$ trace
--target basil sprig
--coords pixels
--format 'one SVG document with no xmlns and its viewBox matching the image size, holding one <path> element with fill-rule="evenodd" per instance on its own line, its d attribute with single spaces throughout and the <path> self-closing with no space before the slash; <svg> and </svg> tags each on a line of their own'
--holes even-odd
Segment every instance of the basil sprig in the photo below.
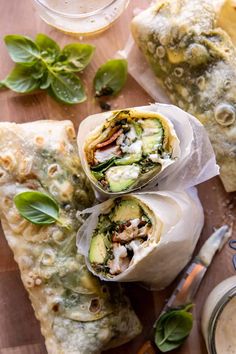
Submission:
<svg viewBox="0 0 236 354">
<path fill-rule="evenodd" d="M 95 96 L 98 97 L 104 96 L 115 95 L 122 89 L 125 84 L 127 77 L 127 60 L 121 59 L 114 59 L 108 61 L 99 68 L 96 73 L 94 79 L 93 84 L 95 92 Z"/>
<path fill-rule="evenodd" d="M 183 343 L 190 333 L 193 325 L 193 315 L 189 311 L 194 305 L 190 304 L 180 309 L 172 309 L 163 314 L 158 320 L 155 326 L 155 343 L 158 348 L 161 352 L 167 352 L 179 347 Z"/>
<path fill-rule="evenodd" d="M 17 194 L 14 198 L 14 202 L 17 209 L 20 215 L 31 223 L 39 225 L 49 225 L 58 222 L 62 224 L 61 220 L 59 218 L 59 207 L 56 201 L 48 195 L 37 191 L 27 191 Z"/>
<path fill-rule="evenodd" d="M 31 92 L 38 89 L 45 89 L 54 98 L 59 101 L 68 104 L 74 104 L 82 102 L 87 99 L 81 79 L 74 73 L 82 71 L 88 65 L 92 58 L 95 49 L 94 45 L 75 43 L 67 45 L 61 50 L 57 43 L 49 37 L 43 34 L 38 34 L 34 41 L 28 37 L 20 35 L 9 35 L 5 36 L 4 40 L 11 58 L 16 64 L 15 68 L 11 71 L 9 75 L 0 83 L 0 87 L 4 86 L 16 92 L 23 93 Z"/>
</svg>

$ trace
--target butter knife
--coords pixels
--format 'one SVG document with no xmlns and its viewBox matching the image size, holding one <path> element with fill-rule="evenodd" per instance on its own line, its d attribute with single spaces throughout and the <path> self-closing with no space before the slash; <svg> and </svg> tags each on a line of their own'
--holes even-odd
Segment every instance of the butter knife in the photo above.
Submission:
<svg viewBox="0 0 236 354">
<path fill-rule="evenodd" d="M 180 281 L 167 302 L 160 314 L 156 322 L 158 321 L 163 314 L 172 309 L 176 309 L 193 302 L 193 300 L 198 290 L 202 280 L 216 253 L 216 252 L 221 250 L 227 241 L 231 236 L 231 230 L 227 225 L 223 225 L 223 226 L 216 230 L 205 242 L 201 248 L 198 254 L 187 268 L 184 273 Z M 139 349 L 138 354 L 151 354 L 156 353 L 150 341 L 148 341 Z"/>
</svg>

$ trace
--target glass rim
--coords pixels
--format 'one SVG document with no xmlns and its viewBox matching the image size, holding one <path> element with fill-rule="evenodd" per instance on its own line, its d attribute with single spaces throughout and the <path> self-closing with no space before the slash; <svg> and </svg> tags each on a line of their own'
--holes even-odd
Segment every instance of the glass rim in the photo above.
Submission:
<svg viewBox="0 0 236 354">
<path fill-rule="evenodd" d="M 208 330 L 208 347 L 210 351 L 210 354 L 217 354 L 216 347 L 215 339 L 215 335 L 217 324 L 217 322 L 226 305 L 232 300 L 232 298 L 236 296 L 236 286 L 235 286 L 227 292 L 217 303 L 213 311 L 209 321 Z"/>
<path fill-rule="evenodd" d="M 101 13 L 102 12 L 107 9 L 118 1 L 120 0 L 111 0 L 111 2 L 101 8 L 97 9 L 97 10 L 85 13 L 77 14 L 72 14 L 64 13 L 60 11 L 55 10 L 46 5 L 42 0 L 34 0 L 38 5 L 43 7 L 47 10 L 56 15 L 58 15 L 62 17 L 69 18 L 79 19 L 82 18 L 88 18 Z M 127 0 L 126 0 L 127 2 L 129 1 Z"/>
</svg>

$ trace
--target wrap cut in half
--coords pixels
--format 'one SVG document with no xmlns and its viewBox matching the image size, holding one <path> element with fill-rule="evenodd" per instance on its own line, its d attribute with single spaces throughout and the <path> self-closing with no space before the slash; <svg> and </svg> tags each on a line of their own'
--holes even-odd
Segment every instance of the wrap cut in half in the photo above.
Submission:
<svg viewBox="0 0 236 354">
<path fill-rule="evenodd" d="M 236 21 L 235 0 L 155 0 L 146 10 L 139 12 L 132 21 L 131 29 L 134 40 L 144 57 L 130 41 L 121 55 L 129 60 L 129 72 L 156 101 L 164 98 L 164 102 L 171 102 L 198 118 L 204 125 L 208 133 L 216 155 L 216 159 L 220 166 L 220 176 L 227 192 L 236 191 L 236 93 L 236 58 L 235 25 Z M 149 65 L 152 70 L 147 70 Z M 145 64 L 144 56 L 148 64 Z"/>
<path fill-rule="evenodd" d="M 175 106 L 157 104 L 153 105 L 103 113 L 90 116 L 81 123 L 78 135 L 78 144 L 81 161 L 85 172 L 101 197 L 115 196 L 142 188 L 146 190 L 183 189 L 193 186 L 210 178 L 219 173 L 211 145 L 202 125 L 193 117 Z"/>
<path fill-rule="evenodd" d="M 0 123 L 0 213 L 3 230 L 9 245 L 14 253 L 14 257 L 19 266 L 22 280 L 31 300 L 36 316 L 40 323 L 42 333 L 45 338 L 48 354 L 97 354 L 109 347 L 117 346 L 131 339 L 140 332 L 141 327 L 139 322 L 120 286 L 105 286 L 87 270 L 83 255 L 78 254 L 76 246 L 76 235 L 81 223 L 76 217 L 76 211 L 91 206 L 94 200 L 94 195 L 90 185 L 81 167 L 78 155 L 75 131 L 71 121 L 51 121 L 45 120 L 25 124 L 5 123 Z M 12 303 L 12 308 L 19 306 Z"/>
<path fill-rule="evenodd" d="M 108 200 L 90 209 L 83 211 L 83 213 L 92 213 L 81 228 L 77 236 L 77 243 L 79 251 L 85 255 L 88 268 L 102 280 L 130 282 L 134 281 L 143 282 L 148 288 L 158 290 L 164 288 L 170 284 L 190 259 L 201 232 L 204 220 L 203 211 L 195 189 L 193 188 L 186 191 L 174 191 L 152 192 L 126 195 Z"/>
</svg>

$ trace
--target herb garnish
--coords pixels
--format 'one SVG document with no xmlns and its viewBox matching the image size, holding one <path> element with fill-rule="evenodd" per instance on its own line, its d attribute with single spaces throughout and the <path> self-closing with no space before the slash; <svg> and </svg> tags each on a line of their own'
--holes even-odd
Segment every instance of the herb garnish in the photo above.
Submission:
<svg viewBox="0 0 236 354">
<path fill-rule="evenodd" d="M 19 35 L 8 35 L 4 38 L 9 54 L 13 61 L 17 64 L 10 74 L 5 79 L 1 81 L 0 85 L 8 88 L 16 92 L 23 93 L 31 92 L 38 89 L 45 89 L 54 98 L 59 101 L 68 104 L 74 104 L 82 102 L 87 98 L 81 80 L 75 73 L 81 71 L 88 65 L 92 58 L 95 48 L 93 45 L 75 43 L 67 45 L 61 50 L 57 43 L 49 37 L 43 34 L 37 34 L 35 41 L 28 37 Z"/>
<path fill-rule="evenodd" d="M 193 323 L 193 315 L 189 311 L 194 305 L 190 304 L 182 308 L 176 309 L 172 309 L 163 314 L 158 320 L 155 325 L 155 343 L 158 348 L 161 352 L 167 352 L 172 350 L 178 347 L 183 343 L 190 333 Z"/>
<path fill-rule="evenodd" d="M 96 97 L 115 95 L 122 89 L 125 84 L 127 77 L 127 60 L 121 59 L 114 59 L 108 61 L 99 68 L 96 73 L 94 79 L 93 83 Z"/>
<path fill-rule="evenodd" d="M 14 201 L 15 205 L 21 216 L 30 222 L 37 225 L 49 225 L 57 222 L 63 226 L 67 227 L 69 226 L 64 224 L 59 218 L 59 207 L 57 203 L 53 198 L 46 194 L 42 193 L 38 191 L 26 191 L 18 194 L 14 197 Z"/>
</svg>

